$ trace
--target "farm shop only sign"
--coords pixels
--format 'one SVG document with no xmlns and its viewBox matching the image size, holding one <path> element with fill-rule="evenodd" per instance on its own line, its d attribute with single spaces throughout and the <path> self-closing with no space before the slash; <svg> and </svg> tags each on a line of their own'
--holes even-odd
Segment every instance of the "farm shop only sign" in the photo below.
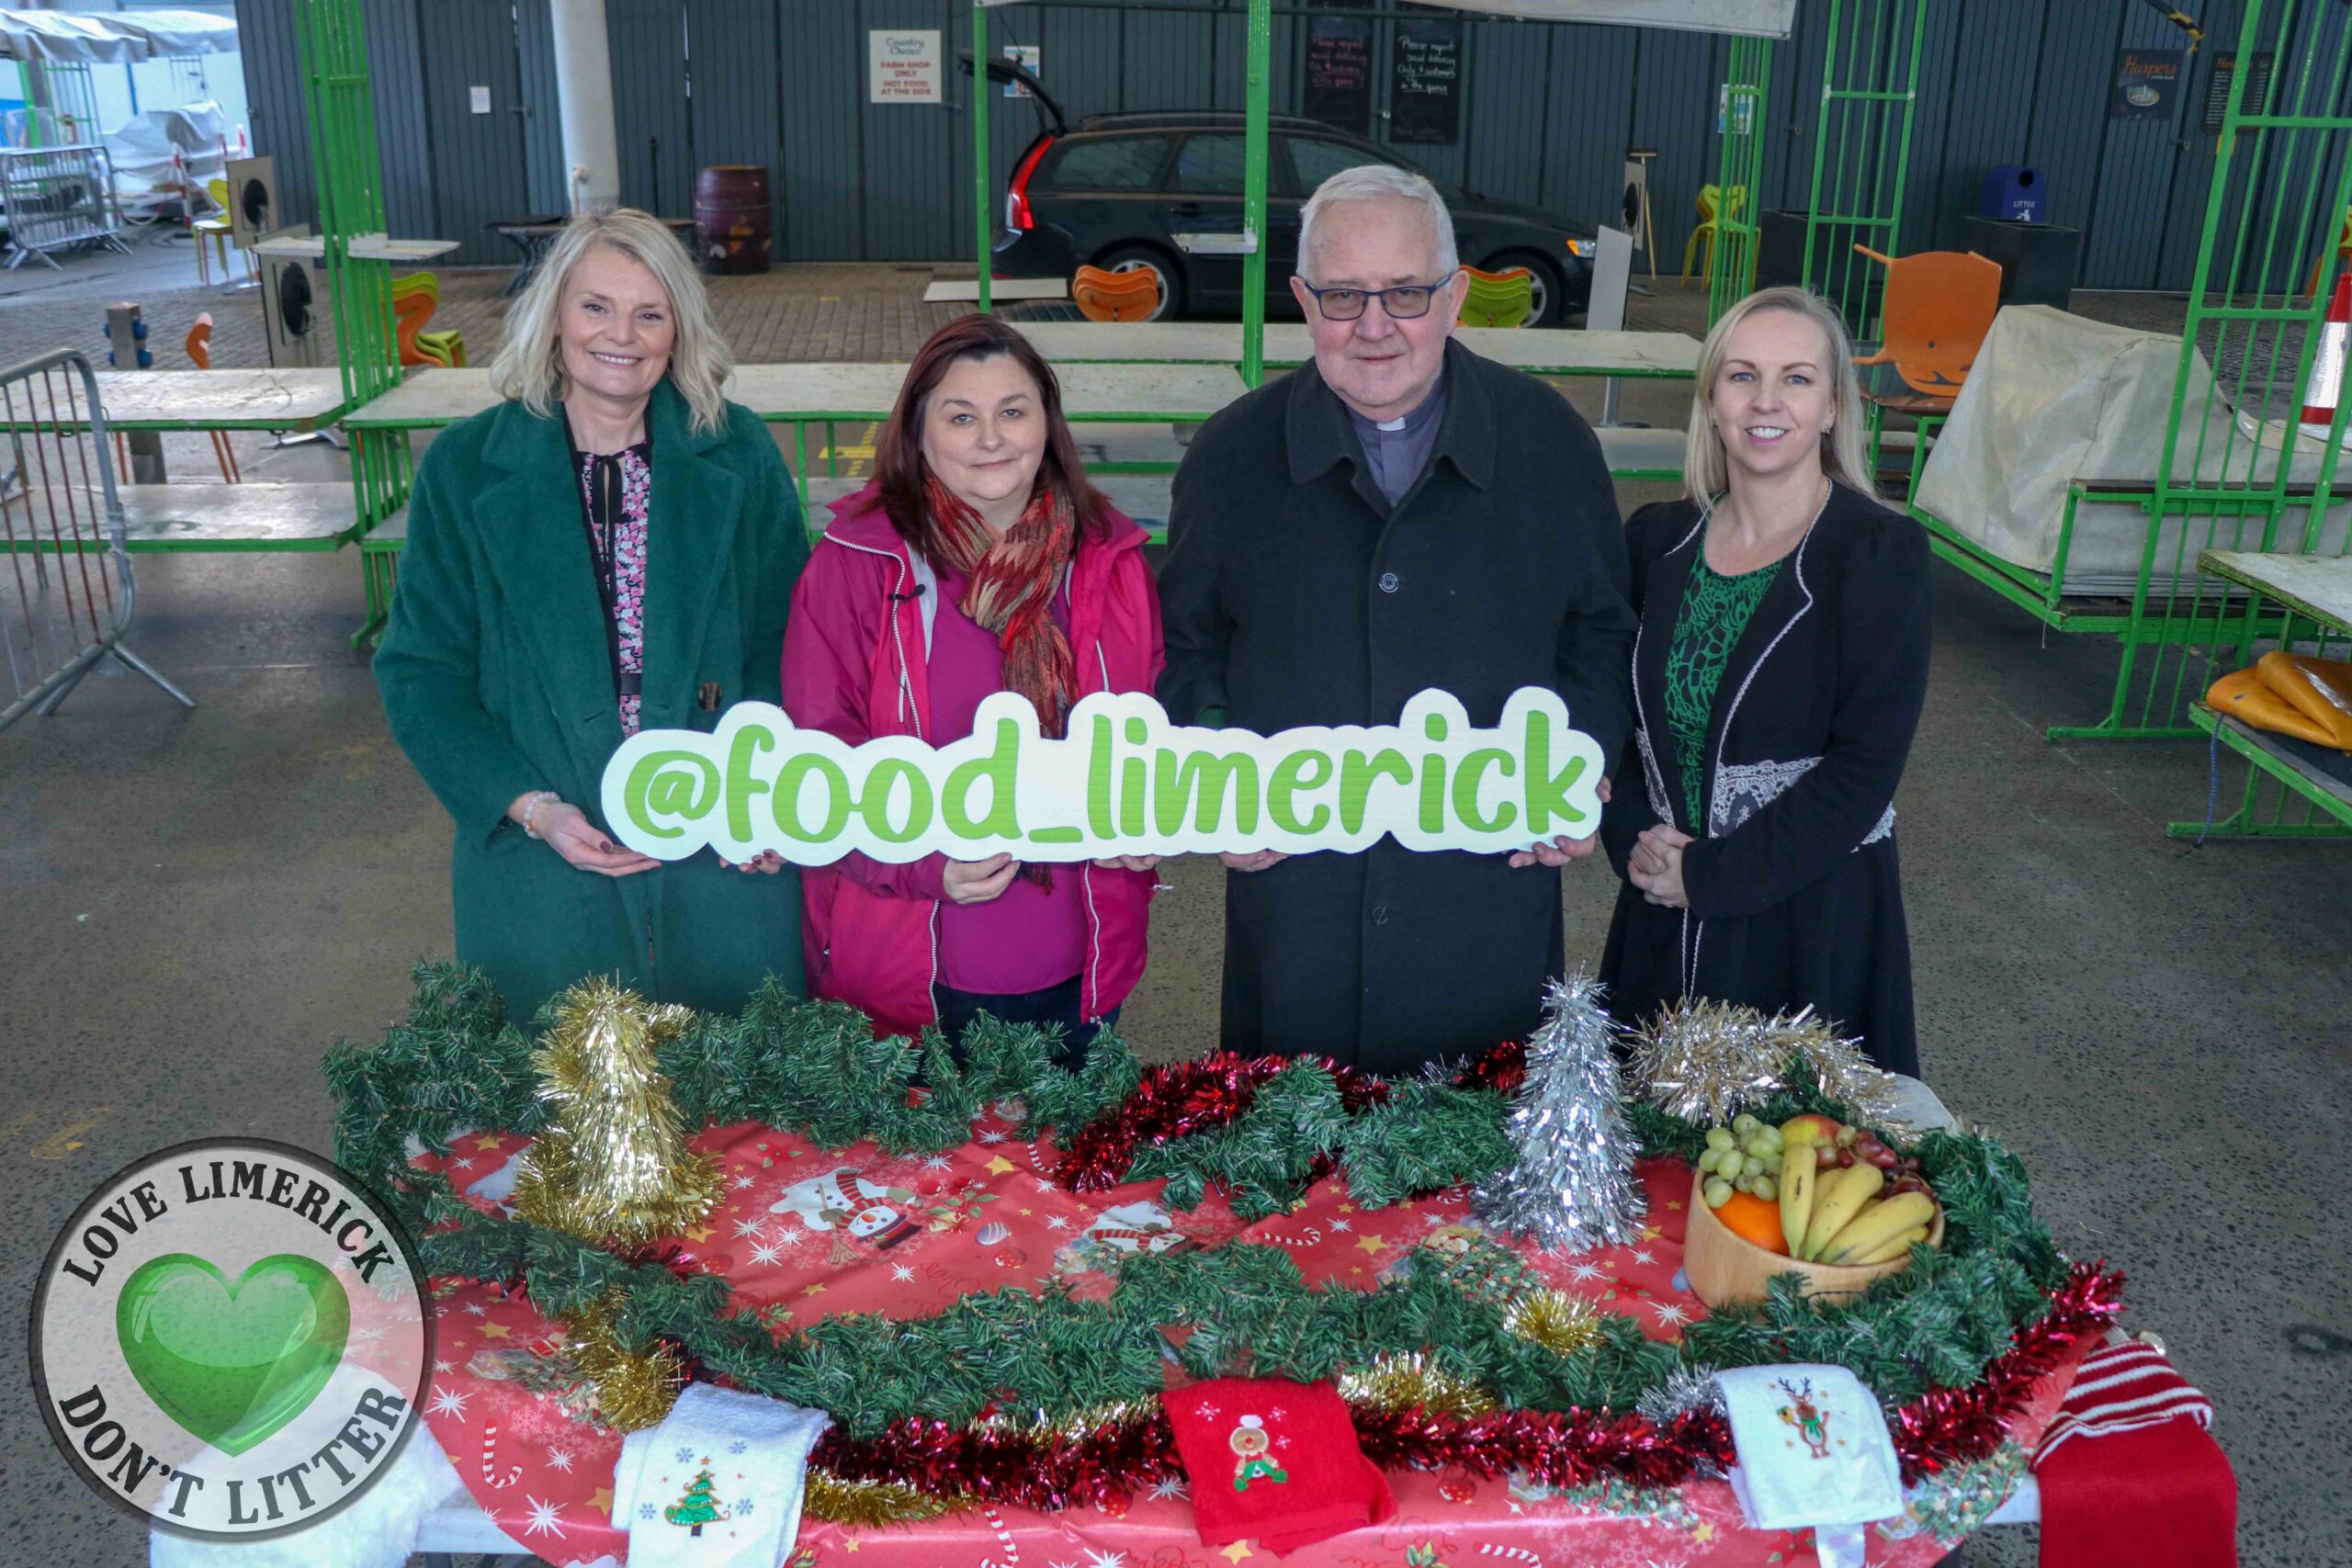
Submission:
<svg viewBox="0 0 2352 1568">
<path fill-rule="evenodd" d="M 776 706 L 738 704 L 711 732 L 645 729 L 624 743 L 604 772 L 601 806 L 608 830 L 639 852 L 669 861 L 710 849 L 737 863 L 771 850 L 797 864 L 825 865 L 854 851 L 897 864 L 934 853 L 969 862 L 1002 852 L 1038 863 L 1177 852 L 1362 851 L 1385 834 L 1411 850 L 1518 851 L 1558 836 L 1586 838 L 1598 829 L 1602 758 L 1597 741 L 1574 728 L 1556 692 L 1531 686 L 1513 693 L 1494 728 L 1474 728 L 1455 696 L 1431 689 L 1411 698 L 1394 727 L 1306 727 L 1272 734 L 1177 726 L 1143 694 L 1091 694 L 1072 709 L 1064 739 L 1043 739 L 1032 705 L 1012 693 L 985 698 L 969 738 L 937 749 L 908 737 L 887 737 L 854 747 L 820 731 L 796 728 Z"/>
<path fill-rule="evenodd" d="M 942 33 L 938 30 L 875 30 L 869 31 L 870 103 L 942 103 Z"/>
</svg>

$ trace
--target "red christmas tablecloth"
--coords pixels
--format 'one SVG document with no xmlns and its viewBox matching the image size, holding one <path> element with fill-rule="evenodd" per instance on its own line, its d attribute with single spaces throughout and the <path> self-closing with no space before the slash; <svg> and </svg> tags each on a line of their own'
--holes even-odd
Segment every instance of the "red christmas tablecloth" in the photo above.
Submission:
<svg viewBox="0 0 2352 1568">
<path fill-rule="evenodd" d="M 945 1154 L 896 1157 L 865 1143 L 828 1153 L 796 1136 L 751 1124 L 705 1130 L 695 1145 L 719 1159 L 728 1185 L 718 1210 L 682 1240 L 692 1265 L 727 1275 L 739 1299 L 786 1328 L 843 1312 L 926 1317 L 966 1293 L 1063 1279 L 1081 1294 L 1105 1295 L 1119 1255 L 1249 1242 L 1284 1247 L 1308 1280 L 1374 1288 L 1421 1247 L 1470 1235 L 1462 1190 L 1380 1210 L 1359 1210 L 1339 1179 L 1317 1183 L 1299 1210 L 1244 1225 L 1217 1196 L 1186 1213 L 1168 1211 L 1158 1181 L 1080 1197 L 1052 1184 L 1050 1149 L 1013 1140 L 1005 1122 L 983 1115 L 969 1144 Z M 561 1387 L 548 1387 L 540 1359 L 561 1332 L 518 1293 L 444 1280 L 435 1284 L 436 1342 L 425 1417 L 477 1501 L 510 1536 L 557 1564 L 626 1553 L 628 1520 L 612 1519 L 612 1478 L 622 1438 L 576 1421 Z M 1467 1563 L 1733 1568 L 1814 1562 L 1807 1537 L 1745 1529 L 1728 1486 L 1718 1481 L 1688 1483 L 1661 1509 L 1655 1496 L 1558 1496 L 1539 1488 L 1451 1472 L 1390 1474 L 1399 1512 L 1391 1524 L 1334 1539 L 1283 1559 L 1299 1568 L 1461 1568 Z M 1272 1555 L 1247 1540 L 1212 1551 L 1199 1544 L 1182 1484 L 1170 1482 L 1121 1511 L 1086 1506 L 1050 1516 L 1012 1508 L 872 1529 L 804 1520 L 790 1568 L 950 1568 L 954 1565 L 1216 1568 Z M 1677 1283 L 1690 1187 L 1687 1167 L 1657 1160 L 1641 1168 L 1652 1213 L 1637 1244 L 1577 1256 L 1529 1255 L 1546 1281 L 1634 1319 L 1650 1337 L 1671 1341 L 1706 1309 Z M 446 1171 L 461 1190 L 495 1174 L 528 1145 L 514 1134 L 462 1136 L 449 1156 L 419 1162 Z M 1935 1562 L 1948 1549 L 1896 1520 L 1871 1531 L 1870 1563 L 1905 1568 Z M 2011 1433 L 2030 1449 L 2072 1379 L 2072 1360 L 2048 1380 Z M 722 1463 L 716 1495 L 730 1498 Z"/>
</svg>

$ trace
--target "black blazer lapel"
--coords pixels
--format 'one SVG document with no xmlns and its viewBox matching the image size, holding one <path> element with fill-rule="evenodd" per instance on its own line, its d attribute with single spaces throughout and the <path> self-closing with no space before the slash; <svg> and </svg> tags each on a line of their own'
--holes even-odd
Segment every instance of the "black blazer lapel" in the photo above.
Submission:
<svg viewBox="0 0 2352 1568">
<path fill-rule="evenodd" d="M 1680 757 L 1665 708 L 1666 673 L 1679 610 L 1697 553 L 1704 546 L 1704 511 L 1684 540 L 1649 564 L 1643 588 L 1642 623 L 1635 651 L 1634 676 L 1640 733 L 1646 736 L 1669 821 L 1703 836 L 1703 824 L 1683 824 L 1688 809 L 1680 795 Z"/>
</svg>

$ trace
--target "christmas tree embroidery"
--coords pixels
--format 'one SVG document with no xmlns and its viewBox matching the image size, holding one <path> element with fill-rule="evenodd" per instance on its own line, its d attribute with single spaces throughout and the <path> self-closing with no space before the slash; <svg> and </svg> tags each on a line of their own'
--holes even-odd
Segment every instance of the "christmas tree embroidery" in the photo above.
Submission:
<svg viewBox="0 0 2352 1568">
<path fill-rule="evenodd" d="M 691 1526 L 690 1536 L 699 1537 L 706 1523 L 727 1521 L 731 1517 L 718 1507 L 713 1495 L 714 1478 L 707 1467 L 709 1461 L 706 1457 L 699 1471 L 678 1503 L 664 1508 L 663 1517 L 671 1524 Z"/>
<path fill-rule="evenodd" d="M 1253 1480 L 1263 1480 L 1277 1483 L 1287 1483 L 1287 1475 L 1268 1457 L 1269 1440 L 1261 1416 L 1252 1414 L 1241 1416 L 1228 1440 L 1238 1458 L 1234 1484 L 1236 1492 L 1246 1492 Z"/>
</svg>

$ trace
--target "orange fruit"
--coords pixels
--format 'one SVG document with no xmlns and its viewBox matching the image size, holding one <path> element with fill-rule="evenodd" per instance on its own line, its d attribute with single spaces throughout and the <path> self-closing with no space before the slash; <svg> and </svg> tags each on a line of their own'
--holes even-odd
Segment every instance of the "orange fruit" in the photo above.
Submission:
<svg viewBox="0 0 2352 1568">
<path fill-rule="evenodd" d="M 1722 1206 L 1711 1212 L 1725 1227 L 1750 1243 L 1776 1254 L 1786 1256 L 1789 1249 L 1782 1231 L 1779 1204 L 1736 1190 Z"/>
</svg>

